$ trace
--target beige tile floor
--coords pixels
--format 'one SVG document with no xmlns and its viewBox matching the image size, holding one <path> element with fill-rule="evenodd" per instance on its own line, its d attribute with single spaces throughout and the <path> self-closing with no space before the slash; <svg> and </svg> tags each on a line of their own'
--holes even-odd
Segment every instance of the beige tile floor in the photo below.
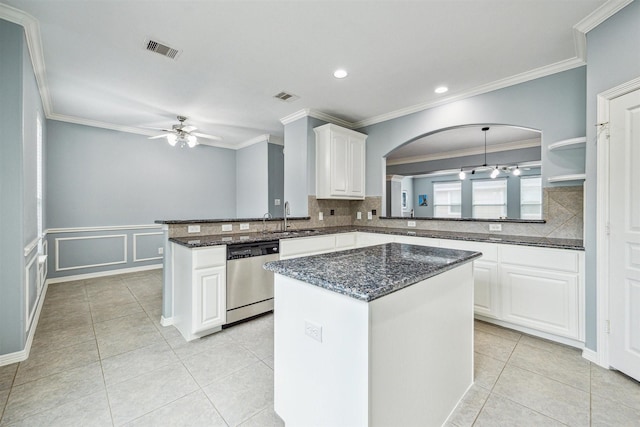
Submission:
<svg viewBox="0 0 640 427">
<path fill-rule="evenodd" d="M 56 284 L 49 287 L 29 359 L 22 363 L 0 367 L 0 425 L 43 426 L 282 426 L 282 422 L 273 411 L 273 315 L 268 315 L 187 344 L 174 327 L 163 327 L 159 324 L 161 301 L 161 272 L 156 271 Z M 452 416 L 448 426 L 640 426 L 640 385 L 617 373 L 600 368 L 582 359 L 579 351 L 477 321 L 475 336 L 476 382 Z"/>
</svg>

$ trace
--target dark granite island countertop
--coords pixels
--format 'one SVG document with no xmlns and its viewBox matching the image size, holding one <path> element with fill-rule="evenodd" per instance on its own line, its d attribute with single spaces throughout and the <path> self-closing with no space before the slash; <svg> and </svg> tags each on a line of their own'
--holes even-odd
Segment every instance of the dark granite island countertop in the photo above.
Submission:
<svg viewBox="0 0 640 427">
<path fill-rule="evenodd" d="M 439 274 L 480 257 L 482 253 L 461 250 L 396 243 L 386 244 L 299 258 L 270 262 L 265 264 L 264 269 L 320 287 L 349 297 L 368 302 Z"/>
</svg>

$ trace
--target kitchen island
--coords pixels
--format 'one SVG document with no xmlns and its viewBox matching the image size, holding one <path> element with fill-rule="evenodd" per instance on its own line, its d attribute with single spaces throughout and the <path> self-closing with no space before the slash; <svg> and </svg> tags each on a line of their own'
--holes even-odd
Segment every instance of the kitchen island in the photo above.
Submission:
<svg viewBox="0 0 640 427">
<path fill-rule="evenodd" d="M 275 410 L 288 426 L 438 426 L 443 424 L 473 382 L 473 261 L 482 253 L 407 244 L 390 243 L 363 248 L 267 263 L 264 268 L 275 272 Z"/>
</svg>

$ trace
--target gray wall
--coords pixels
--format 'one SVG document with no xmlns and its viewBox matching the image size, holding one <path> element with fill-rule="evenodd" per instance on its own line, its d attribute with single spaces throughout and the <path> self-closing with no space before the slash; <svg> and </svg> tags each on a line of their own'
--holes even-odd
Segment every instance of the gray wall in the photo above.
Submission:
<svg viewBox="0 0 640 427">
<path fill-rule="evenodd" d="M 274 217 L 279 217 L 283 216 L 284 198 L 284 146 L 270 143 L 268 146 L 268 199 L 269 213 Z M 276 199 L 280 199 L 280 205 L 275 204 Z"/>
<path fill-rule="evenodd" d="M 46 166 L 47 220 L 49 251 L 49 278 L 102 272 L 116 269 L 146 267 L 161 264 L 162 258 L 157 249 L 163 246 L 159 226 L 148 228 L 157 219 L 205 218 L 233 218 L 236 214 L 236 151 L 199 145 L 192 149 L 172 147 L 162 140 L 150 140 L 144 136 L 55 121 L 48 121 Z"/>
<path fill-rule="evenodd" d="M 37 263 L 33 263 L 38 251 L 34 249 L 25 255 L 24 250 L 37 236 L 36 188 L 36 165 L 35 156 L 36 116 L 43 113 L 27 49 L 22 27 L 6 21 L 0 20 L 0 93 L 0 127 L 2 131 L 2 142 L 0 146 L 0 237 L 0 322 L 0 356 L 24 350 L 27 335 L 32 326 L 26 324 L 27 310 L 24 303 L 28 299 L 29 314 L 33 312 L 38 302 L 37 281 Z M 29 274 L 24 273 L 28 266 Z"/>
<path fill-rule="evenodd" d="M 585 230 L 586 264 L 586 289 L 587 347 L 594 350 L 597 348 L 596 299 L 597 295 L 596 284 L 596 214 L 597 210 L 596 199 L 597 158 L 596 139 L 597 107 L 597 94 L 631 80 L 640 76 L 640 2 L 634 1 L 616 14 L 587 34 L 587 55 L 588 61 L 586 86 L 587 98 L 587 119 L 586 128 L 587 136 L 586 161 L 587 189 L 586 193 Z"/>
<path fill-rule="evenodd" d="M 555 158 L 548 155 L 547 147 L 550 143 L 570 138 L 585 136 L 585 94 L 586 66 L 567 71 L 433 108 L 395 119 L 365 127 L 357 130 L 368 135 L 367 143 L 367 170 L 366 189 L 367 195 L 375 196 L 382 195 L 382 187 L 384 170 L 380 160 L 396 147 L 424 135 L 446 128 L 467 124 L 497 124 L 518 125 L 542 131 L 543 183 L 550 176 L 568 173 L 566 165 L 557 163 Z"/>
<path fill-rule="evenodd" d="M 236 216 L 239 218 L 259 218 L 269 211 L 269 199 L 268 188 L 269 176 L 268 153 L 268 141 L 263 141 L 238 150 L 236 152 Z"/>
</svg>

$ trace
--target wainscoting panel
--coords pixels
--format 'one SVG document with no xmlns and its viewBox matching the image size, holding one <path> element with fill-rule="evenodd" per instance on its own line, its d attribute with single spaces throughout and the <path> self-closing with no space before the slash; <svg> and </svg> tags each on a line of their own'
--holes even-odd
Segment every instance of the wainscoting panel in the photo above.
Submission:
<svg viewBox="0 0 640 427">
<path fill-rule="evenodd" d="M 70 281 L 76 278 L 107 274 L 121 270 L 130 271 L 135 268 L 146 269 L 155 265 L 161 265 L 163 257 L 157 250 L 163 246 L 163 237 L 160 225 L 122 225 L 116 226 L 65 228 L 52 228 L 47 231 L 47 240 L 50 244 L 48 254 L 44 268 L 48 267 L 47 278 L 53 280 L 68 277 Z"/>
<path fill-rule="evenodd" d="M 162 260 L 163 256 L 159 252 L 159 248 L 164 248 L 163 237 L 163 232 L 159 231 L 160 232 L 136 233 L 133 234 L 133 262 L 138 262 L 156 260 Z"/>
</svg>

